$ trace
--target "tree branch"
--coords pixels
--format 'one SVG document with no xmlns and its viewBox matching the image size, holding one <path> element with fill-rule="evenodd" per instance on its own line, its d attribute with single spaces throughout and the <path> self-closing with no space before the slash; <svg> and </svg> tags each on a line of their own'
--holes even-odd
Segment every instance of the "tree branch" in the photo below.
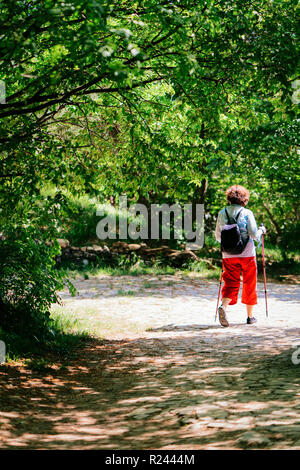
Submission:
<svg viewBox="0 0 300 470">
<path fill-rule="evenodd" d="M 113 87 L 87 90 L 85 89 L 100 81 L 104 78 L 103 76 L 93 80 L 89 83 L 76 88 L 64 94 L 62 97 L 48 101 L 37 106 L 31 108 L 15 109 L 10 110 L 0 113 L 0 118 L 27 114 L 42 110 L 56 104 L 61 103 L 66 103 L 67 99 L 73 96 L 77 96 L 86 95 L 93 93 L 107 93 L 112 92 L 127 91 L 140 86 L 162 80 L 167 77 L 158 77 L 140 82 L 132 85 L 133 86 L 119 87 Z M 1 104 L 0 107 L 1 110 Z"/>
</svg>

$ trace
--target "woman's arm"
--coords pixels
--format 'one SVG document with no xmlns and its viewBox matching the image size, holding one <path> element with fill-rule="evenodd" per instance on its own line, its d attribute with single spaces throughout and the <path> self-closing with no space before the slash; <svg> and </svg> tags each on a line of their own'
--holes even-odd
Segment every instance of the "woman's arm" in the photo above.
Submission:
<svg viewBox="0 0 300 470">
<path fill-rule="evenodd" d="M 260 242 L 261 236 L 263 232 L 264 231 L 260 228 L 258 229 L 256 221 L 252 211 L 249 210 L 248 217 L 248 233 L 250 237 L 258 242 Z"/>
</svg>

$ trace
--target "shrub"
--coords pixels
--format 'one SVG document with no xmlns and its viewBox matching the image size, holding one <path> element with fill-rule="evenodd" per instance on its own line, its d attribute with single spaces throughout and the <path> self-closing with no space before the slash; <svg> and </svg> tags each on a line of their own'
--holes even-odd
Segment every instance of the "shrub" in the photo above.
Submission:
<svg viewBox="0 0 300 470">
<path fill-rule="evenodd" d="M 61 251 L 56 242 L 50 246 L 46 244 L 42 233 L 30 227 L 25 228 L 21 227 L 18 231 L 12 230 L 5 233 L 0 243 L 0 327 L 8 333 L 20 334 L 24 337 L 40 339 L 45 338 L 50 334 L 51 324 L 49 317 L 50 305 L 58 301 L 57 290 L 63 287 L 64 275 L 56 270 L 54 258 Z"/>
</svg>

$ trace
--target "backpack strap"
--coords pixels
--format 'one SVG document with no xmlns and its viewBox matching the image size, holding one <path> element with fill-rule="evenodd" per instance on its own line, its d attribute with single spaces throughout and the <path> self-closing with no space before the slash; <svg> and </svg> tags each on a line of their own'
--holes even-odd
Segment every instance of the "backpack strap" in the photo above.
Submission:
<svg viewBox="0 0 300 470">
<path fill-rule="evenodd" d="M 225 212 L 227 217 L 228 222 L 230 225 L 231 219 L 227 211 L 227 208 L 225 208 Z"/>
<path fill-rule="evenodd" d="M 243 210 L 243 207 L 238 213 L 235 219 L 236 221 L 237 222 L 240 215 Z"/>
<path fill-rule="evenodd" d="M 230 217 L 228 213 L 227 208 L 225 208 L 225 211 L 227 218 L 229 224 L 232 223 L 232 219 L 236 224 L 238 220 L 238 219 L 240 215 L 243 210 L 243 208 L 241 208 L 236 217 Z"/>
</svg>

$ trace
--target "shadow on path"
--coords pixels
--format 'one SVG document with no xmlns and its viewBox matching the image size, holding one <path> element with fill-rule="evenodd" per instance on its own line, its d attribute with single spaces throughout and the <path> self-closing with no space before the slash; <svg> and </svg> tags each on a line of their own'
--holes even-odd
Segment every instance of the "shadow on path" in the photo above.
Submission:
<svg viewBox="0 0 300 470">
<path fill-rule="evenodd" d="M 276 343 L 272 352 L 265 348 L 266 338 L 261 332 L 256 337 L 256 348 L 252 347 L 247 335 L 234 338 L 234 349 L 228 339 L 208 337 L 207 325 L 180 325 L 174 329 L 177 336 L 141 338 L 121 341 L 90 341 L 67 369 L 54 368 L 37 373 L 23 368 L 9 368 L 2 366 L 0 372 L 0 420 L 1 428 L 0 447 L 8 449 L 173 449 L 242 448 L 299 448 L 300 415 L 299 394 L 299 366 L 293 365 L 291 358 L 292 350 L 276 351 Z M 181 334 L 188 329 L 195 329 L 195 335 L 191 337 Z M 171 326 L 166 325 L 161 331 L 170 331 Z"/>
</svg>

